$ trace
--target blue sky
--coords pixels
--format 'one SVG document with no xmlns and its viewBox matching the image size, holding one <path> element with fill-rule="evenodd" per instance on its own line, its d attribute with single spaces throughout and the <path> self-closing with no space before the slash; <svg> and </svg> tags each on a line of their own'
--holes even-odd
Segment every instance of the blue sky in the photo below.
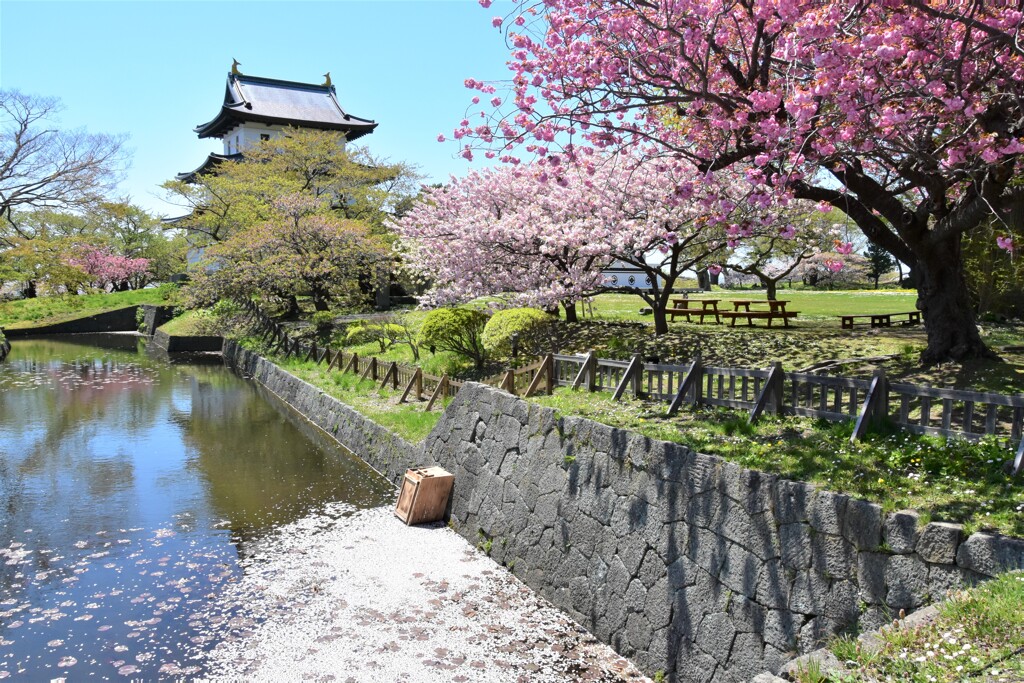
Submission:
<svg viewBox="0 0 1024 683">
<path fill-rule="evenodd" d="M 473 93 L 462 86 L 464 78 L 507 79 L 507 50 L 501 33 L 491 26 L 491 17 L 510 11 L 511 2 L 496 2 L 486 11 L 474 0 L 345 0 L 302 2 L 243 1 L 205 2 L 195 0 L 78 2 L 0 0 L 0 88 L 60 98 L 64 107 L 60 120 L 63 127 L 128 135 L 133 161 L 120 190 L 140 205 L 167 216 L 179 212 L 163 201 L 159 184 L 179 172 L 193 169 L 212 151 L 221 151 L 220 140 L 198 140 L 192 128 L 212 118 L 219 108 L 232 58 L 240 60 L 242 73 L 291 80 L 322 83 L 322 74 L 330 70 L 341 105 L 353 114 L 380 122 L 376 133 L 361 140 L 376 154 L 418 165 L 429 181 L 443 181 L 452 173 L 460 176 L 469 168 L 452 142 L 438 144 L 438 133 L 449 135 L 463 115 Z"/>
</svg>

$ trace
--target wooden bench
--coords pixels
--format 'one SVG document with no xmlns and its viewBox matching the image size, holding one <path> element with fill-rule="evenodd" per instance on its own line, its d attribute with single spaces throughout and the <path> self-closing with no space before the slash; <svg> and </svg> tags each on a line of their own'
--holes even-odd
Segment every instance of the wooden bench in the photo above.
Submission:
<svg viewBox="0 0 1024 683">
<path fill-rule="evenodd" d="M 731 320 L 731 326 L 735 326 L 736 318 L 746 318 L 748 326 L 753 326 L 753 319 L 767 319 L 768 327 L 772 327 L 773 320 L 780 319 L 783 321 L 785 327 L 789 327 L 789 319 L 797 317 L 798 311 L 735 311 L 719 313 L 722 317 Z"/>
<path fill-rule="evenodd" d="M 667 308 L 665 312 L 670 316 L 670 321 L 674 323 L 676 316 L 686 316 L 687 322 L 690 322 L 690 316 L 700 316 L 700 323 L 703 324 L 705 316 L 714 316 L 717 324 L 721 322 L 719 315 L 725 315 L 715 310 L 703 308 Z"/>
<path fill-rule="evenodd" d="M 896 313 L 878 314 L 842 315 L 841 320 L 842 329 L 853 329 L 856 323 L 857 319 L 866 319 L 872 328 L 889 327 L 895 322 L 903 326 L 907 326 L 920 324 L 920 311 L 909 311 Z"/>
</svg>

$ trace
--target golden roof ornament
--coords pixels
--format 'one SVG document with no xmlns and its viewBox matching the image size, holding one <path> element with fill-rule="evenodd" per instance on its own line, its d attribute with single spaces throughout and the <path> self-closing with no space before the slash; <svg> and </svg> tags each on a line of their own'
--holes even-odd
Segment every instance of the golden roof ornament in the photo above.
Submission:
<svg viewBox="0 0 1024 683">
<path fill-rule="evenodd" d="M 326 72 L 324 76 L 326 80 L 323 84 L 324 87 L 328 87 L 328 88 L 332 87 L 332 83 L 331 79 L 330 72 Z"/>
<path fill-rule="evenodd" d="M 241 64 L 238 60 L 233 58 L 233 63 L 231 69 L 231 74 L 237 76 L 242 74 L 238 68 Z"/>
</svg>

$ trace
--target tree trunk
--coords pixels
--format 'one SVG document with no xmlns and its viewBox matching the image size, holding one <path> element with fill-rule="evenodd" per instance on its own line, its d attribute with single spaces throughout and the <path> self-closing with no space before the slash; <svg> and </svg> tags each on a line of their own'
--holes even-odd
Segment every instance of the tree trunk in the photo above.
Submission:
<svg viewBox="0 0 1024 683">
<path fill-rule="evenodd" d="M 698 288 L 704 291 L 709 291 L 711 288 L 710 272 L 706 269 L 701 270 L 697 271 Z"/>
<path fill-rule="evenodd" d="M 763 279 L 762 282 L 765 286 L 766 290 L 766 295 L 767 299 L 773 301 L 777 299 L 777 281 L 768 279 Z"/>
<path fill-rule="evenodd" d="M 671 288 L 665 288 L 650 300 L 654 321 L 655 335 L 658 336 L 669 332 L 666 310 L 670 300 L 671 292 Z"/>
<path fill-rule="evenodd" d="M 961 361 L 971 358 L 994 358 L 998 357 L 982 343 L 976 324 L 974 313 L 965 281 L 961 252 L 961 238 L 959 234 L 938 242 L 930 242 L 917 249 L 918 263 L 913 272 L 917 275 L 918 307 L 922 312 L 929 344 L 921 357 L 922 363 L 929 365 L 949 360 Z"/>
<path fill-rule="evenodd" d="M 301 312 L 297 299 L 294 295 L 285 296 L 285 301 L 287 308 L 283 317 L 290 318 L 298 317 Z"/>
<path fill-rule="evenodd" d="M 22 294 L 24 298 L 37 298 L 37 285 L 35 280 L 31 280 L 27 282 L 26 287 L 22 290 Z"/>
<path fill-rule="evenodd" d="M 563 302 L 563 307 L 565 311 L 565 321 L 568 323 L 574 323 L 578 322 L 578 317 L 577 306 L 575 302 L 569 302 L 567 303 Z"/>
</svg>

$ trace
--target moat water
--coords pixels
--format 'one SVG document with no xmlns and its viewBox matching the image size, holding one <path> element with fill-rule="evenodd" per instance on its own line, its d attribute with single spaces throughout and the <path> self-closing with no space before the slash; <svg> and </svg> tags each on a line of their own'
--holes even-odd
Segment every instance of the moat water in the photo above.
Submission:
<svg viewBox="0 0 1024 683">
<path fill-rule="evenodd" d="M 236 635 L 254 624 L 206 609 L 222 590 L 260 560 L 251 545 L 283 525 L 328 509 L 334 514 L 391 503 L 394 494 L 389 484 L 267 393 L 217 364 L 173 364 L 147 354 L 139 338 L 122 335 L 78 335 L 61 339 L 17 340 L 7 361 L 0 364 L 0 676 L 29 680 L 171 678 L 203 676 L 204 655 L 229 626 Z"/>
</svg>

